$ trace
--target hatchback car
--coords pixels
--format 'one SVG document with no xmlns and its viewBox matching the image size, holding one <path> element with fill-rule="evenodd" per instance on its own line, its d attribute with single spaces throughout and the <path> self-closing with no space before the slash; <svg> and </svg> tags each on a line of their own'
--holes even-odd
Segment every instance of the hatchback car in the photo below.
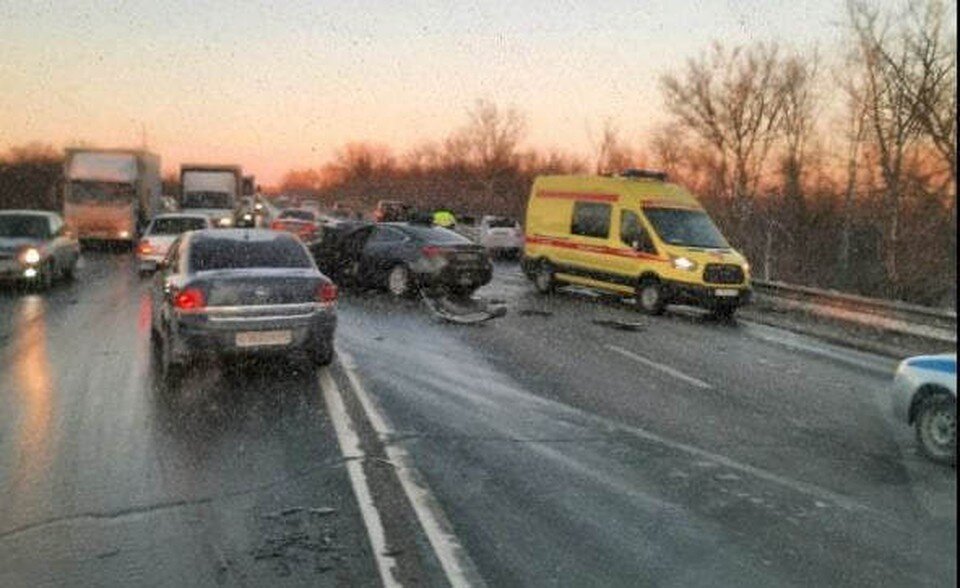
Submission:
<svg viewBox="0 0 960 588">
<path fill-rule="evenodd" d="M 328 365 L 333 359 L 337 286 L 319 271 L 303 243 L 288 233 L 262 229 L 210 229 L 186 233 L 174 243 L 153 281 L 151 333 L 160 374 L 168 385 L 178 382 L 190 360 L 200 357 L 241 357 L 255 355 L 297 355 L 317 365 Z"/>
<path fill-rule="evenodd" d="M 898 421 L 914 426 L 919 447 L 926 456 L 935 462 L 949 464 L 956 464 L 956 408 L 957 354 L 944 354 L 912 357 L 901 362 L 895 375 L 893 389 L 893 412 Z"/>
<path fill-rule="evenodd" d="M 166 257 L 169 247 L 182 233 L 193 230 L 201 230 L 213 227 L 212 222 L 208 216 L 202 214 L 173 213 L 158 215 L 152 219 L 137 247 L 137 255 L 139 263 L 139 270 L 142 274 L 155 271 L 159 262 Z"/>
<path fill-rule="evenodd" d="M 311 249 L 315 256 L 337 279 L 349 284 L 384 289 L 398 297 L 409 296 L 421 287 L 429 291 L 444 290 L 457 295 L 468 295 L 492 279 L 492 265 L 484 249 L 453 231 L 425 224 L 407 223 L 354 223 L 341 229 L 327 228 L 319 246 Z"/>
<path fill-rule="evenodd" d="M 58 278 L 73 279 L 80 254 L 80 246 L 78 241 L 68 229 L 59 215 L 51 212 L 28 210 L 0 210 L 0 279 L 25 282 L 47 289 Z"/>
<path fill-rule="evenodd" d="M 519 257 L 523 249 L 524 239 L 523 231 L 519 222 L 511 218 L 487 215 L 480 220 L 478 238 L 481 245 L 493 255 L 500 254 L 512 257 Z"/>
</svg>

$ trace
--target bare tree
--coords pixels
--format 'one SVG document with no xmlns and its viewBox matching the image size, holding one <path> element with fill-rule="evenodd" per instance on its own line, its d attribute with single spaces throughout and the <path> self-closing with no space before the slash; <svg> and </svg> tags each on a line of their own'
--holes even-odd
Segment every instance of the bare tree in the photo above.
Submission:
<svg viewBox="0 0 960 588">
<path fill-rule="evenodd" d="M 368 179 L 377 174 L 383 174 L 395 167 L 395 159 L 388 147 L 376 144 L 361 142 L 351 142 L 339 149 L 336 155 L 337 164 L 342 169 L 345 176 L 362 180 Z"/>
<path fill-rule="evenodd" d="M 448 146 L 467 149 L 474 164 L 489 177 L 513 165 L 518 145 L 526 133 L 526 119 L 518 110 L 511 108 L 502 109 L 492 102 L 485 100 L 478 100 L 473 109 L 468 112 L 468 123 L 448 141 Z"/>
<path fill-rule="evenodd" d="M 840 274 L 846 280 L 850 275 L 851 233 L 857 192 L 859 164 L 862 146 L 867 134 L 867 110 L 866 91 L 860 70 L 860 64 L 855 61 L 857 54 L 851 54 L 841 69 L 835 73 L 835 79 L 844 96 L 845 122 L 844 137 L 846 145 L 845 158 L 846 176 L 842 210 L 842 225 L 838 258 L 839 262 Z"/>
<path fill-rule="evenodd" d="M 595 164 L 594 168 L 596 174 L 617 173 L 636 164 L 637 154 L 622 140 L 621 131 L 612 119 L 605 119 L 600 137 L 596 141 L 591 135 L 590 137 L 595 149 Z M 588 136 L 593 134 L 588 131 Z"/>
<path fill-rule="evenodd" d="M 816 88 L 819 63 L 818 55 L 815 51 L 810 59 L 794 54 L 784 60 L 780 68 L 780 99 L 782 103 L 780 119 L 784 149 L 781 165 L 781 171 L 784 183 L 783 194 L 787 208 L 793 224 L 803 225 L 806 213 L 803 184 L 806 147 L 814 126 L 818 98 Z"/>
<path fill-rule="evenodd" d="M 721 195 L 732 198 L 740 221 L 745 221 L 752 207 L 752 198 L 757 192 L 769 151 L 778 134 L 783 105 L 778 74 L 781 62 L 776 45 L 757 44 L 728 51 L 720 44 L 715 44 L 709 53 L 688 61 L 686 69 L 682 76 L 667 75 L 662 78 L 661 85 L 667 108 L 677 123 L 698 137 L 713 150 L 717 163 Z"/>
<path fill-rule="evenodd" d="M 904 167 L 908 150 L 920 135 L 920 110 L 911 90 L 900 82 L 902 72 L 915 71 L 915 65 L 907 44 L 891 38 L 888 25 L 879 10 L 860 0 L 848 0 L 848 10 L 851 26 L 857 40 L 866 84 L 866 105 L 872 139 L 877 151 L 877 161 L 884 184 L 884 196 L 883 209 L 885 217 L 884 264 L 893 286 L 899 283 L 899 268 L 898 249 L 900 237 L 901 207 Z"/>
<path fill-rule="evenodd" d="M 948 34 L 945 27 L 946 7 L 941 0 L 927 0 L 920 3 L 911 3 L 901 32 L 903 58 L 897 59 L 891 49 L 879 43 L 877 48 L 900 90 L 912 100 L 920 128 L 942 159 L 950 179 L 952 198 L 956 199 L 957 162 L 956 155 L 957 133 L 956 113 L 957 109 L 956 73 L 957 57 L 956 33 Z"/>
<path fill-rule="evenodd" d="M 681 166 L 686 162 L 688 154 L 684 140 L 683 131 L 678 124 L 674 123 L 661 126 L 654 131 L 648 144 L 648 148 L 652 153 L 656 166 L 663 171 L 667 173 L 669 177 L 676 177 L 680 172 Z"/>
</svg>

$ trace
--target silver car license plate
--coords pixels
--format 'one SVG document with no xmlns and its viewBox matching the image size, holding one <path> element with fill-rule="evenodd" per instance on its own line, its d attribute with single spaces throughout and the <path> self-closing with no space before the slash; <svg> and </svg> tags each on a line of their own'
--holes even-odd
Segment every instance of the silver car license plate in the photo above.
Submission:
<svg viewBox="0 0 960 588">
<path fill-rule="evenodd" d="M 292 342 L 292 331 L 288 330 L 279 330 L 275 331 L 263 331 L 241 332 L 236 334 L 236 343 L 237 347 L 249 347 L 268 346 L 287 345 Z"/>
</svg>

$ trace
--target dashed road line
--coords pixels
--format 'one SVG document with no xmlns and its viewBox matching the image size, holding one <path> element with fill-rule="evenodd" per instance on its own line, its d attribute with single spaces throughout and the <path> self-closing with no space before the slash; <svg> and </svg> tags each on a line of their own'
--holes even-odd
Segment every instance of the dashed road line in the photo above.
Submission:
<svg viewBox="0 0 960 588">
<path fill-rule="evenodd" d="M 320 373 L 319 381 L 330 418 L 333 424 L 340 448 L 344 458 L 351 483 L 371 545 L 379 574 L 385 588 L 401 588 L 402 584 L 395 578 L 396 564 L 393 557 L 385 555 L 388 551 L 382 519 L 375 505 L 363 468 L 364 453 L 360 446 L 360 442 L 355 426 L 346 410 L 343 398 L 339 389 L 327 369 Z"/>
<path fill-rule="evenodd" d="M 621 347 L 613 345 L 605 345 L 606 348 L 628 358 L 681 380 L 686 382 L 694 386 L 704 389 L 713 389 L 713 386 L 703 381 L 688 375 L 672 367 L 653 361 Z"/>
<path fill-rule="evenodd" d="M 361 383 L 352 358 L 344 352 L 338 352 L 340 363 L 354 392 L 378 437 L 383 441 L 386 455 L 393 464 L 399 481 L 434 552 L 450 584 L 455 587 L 485 587 L 486 584 L 480 575 L 476 566 L 454 533 L 452 526 L 436 499 L 414 466 L 410 457 L 405 449 L 388 441 L 395 433 L 379 408 Z"/>
</svg>

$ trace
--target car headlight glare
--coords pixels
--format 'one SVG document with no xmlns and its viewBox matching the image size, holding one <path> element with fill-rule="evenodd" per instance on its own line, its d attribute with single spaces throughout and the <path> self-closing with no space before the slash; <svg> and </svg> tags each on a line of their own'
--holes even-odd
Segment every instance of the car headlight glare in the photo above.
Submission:
<svg viewBox="0 0 960 588">
<path fill-rule="evenodd" d="M 220 219 L 219 218 L 218 225 L 222 227 L 227 227 L 231 226 L 232 222 L 231 218 L 225 217 Z"/>
<path fill-rule="evenodd" d="M 32 247 L 25 250 L 22 254 L 22 261 L 27 264 L 33 265 L 39 263 L 41 259 L 41 255 L 38 249 Z"/>
<path fill-rule="evenodd" d="M 694 271 L 697 267 L 697 263 L 685 257 L 672 257 L 672 264 L 674 268 L 685 271 Z"/>
</svg>

